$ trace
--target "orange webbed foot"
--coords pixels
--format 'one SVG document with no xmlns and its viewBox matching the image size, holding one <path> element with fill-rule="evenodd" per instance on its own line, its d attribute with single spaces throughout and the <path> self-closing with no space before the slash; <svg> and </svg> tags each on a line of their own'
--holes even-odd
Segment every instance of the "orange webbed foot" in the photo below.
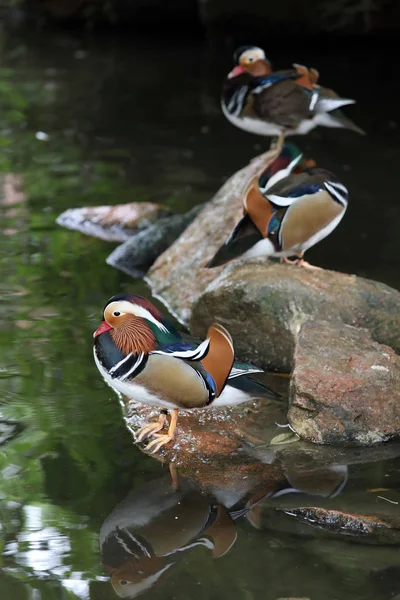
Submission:
<svg viewBox="0 0 400 600">
<path fill-rule="evenodd" d="M 281 257 L 280 261 L 284 264 L 296 265 L 296 266 L 312 270 L 322 270 L 320 267 L 312 265 L 303 259 L 302 257 L 292 260 L 285 257 Z"/>
<path fill-rule="evenodd" d="M 154 434 L 154 439 L 146 446 L 145 451 L 150 451 L 151 450 L 150 454 L 154 454 L 159 451 L 161 447 L 167 444 L 173 440 L 175 432 L 178 416 L 178 409 L 174 409 L 172 412 L 170 425 L 167 434 Z"/>
<path fill-rule="evenodd" d="M 155 434 L 153 440 L 146 446 L 145 450 L 148 451 L 152 451 L 149 453 L 153 454 L 157 453 L 160 449 L 163 446 L 167 444 L 171 441 L 172 441 L 174 437 L 173 435 L 165 434 Z"/>
<path fill-rule="evenodd" d="M 165 413 L 161 413 L 157 422 L 146 425 L 140 428 L 136 435 L 136 442 L 140 442 L 150 437 L 163 429 L 167 423 L 167 417 Z"/>
</svg>

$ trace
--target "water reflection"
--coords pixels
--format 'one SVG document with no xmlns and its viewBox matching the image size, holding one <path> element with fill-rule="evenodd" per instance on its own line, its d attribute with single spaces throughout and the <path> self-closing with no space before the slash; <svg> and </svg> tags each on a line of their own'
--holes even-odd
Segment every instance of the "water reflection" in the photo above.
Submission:
<svg viewBox="0 0 400 600">
<path fill-rule="evenodd" d="M 160 586 L 176 564 L 202 547 L 215 559 L 226 555 L 236 542 L 238 534 L 236 523 L 241 517 L 258 530 L 261 526 L 261 502 L 268 499 L 273 500 L 284 495 L 301 494 L 303 498 L 334 497 L 341 493 L 348 480 L 348 466 L 338 466 L 298 471 L 294 468 L 274 470 L 261 482 L 251 476 L 252 465 L 248 467 L 249 475 L 243 475 L 243 469 L 238 470 L 236 477 L 228 487 L 218 484 L 202 486 L 200 482 L 184 476 L 170 463 L 171 474 L 165 474 L 132 490 L 104 521 L 100 531 L 100 542 L 103 564 L 109 573 L 112 587 L 120 598 L 133 598 L 155 586 Z"/>
</svg>

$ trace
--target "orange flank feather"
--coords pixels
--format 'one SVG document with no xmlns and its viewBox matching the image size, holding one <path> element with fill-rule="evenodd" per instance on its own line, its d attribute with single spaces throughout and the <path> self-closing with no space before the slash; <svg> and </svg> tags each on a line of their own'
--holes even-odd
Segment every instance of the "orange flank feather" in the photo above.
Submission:
<svg viewBox="0 0 400 600">
<path fill-rule="evenodd" d="M 237 538 L 236 526 L 225 507 L 221 505 L 219 505 L 216 519 L 211 526 L 204 530 L 202 535 L 211 538 L 214 544 L 212 554 L 214 558 L 220 558 L 228 552 L 235 542 Z"/>
<path fill-rule="evenodd" d="M 313 83 L 316 85 L 319 79 L 319 71 L 314 68 L 310 68 L 309 71 L 310 77 Z"/>
<path fill-rule="evenodd" d="M 234 359 L 234 351 L 232 338 L 227 330 L 222 326 L 218 324 L 212 324 L 208 331 L 207 336 L 210 340 L 209 350 L 205 358 L 201 360 L 203 366 L 212 377 L 216 385 L 216 392 L 217 398 L 221 394 L 225 386 L 228 377 L 233 365 Z"/>
<path fill-rule="evenodd" d="M 303 159 L 302 163 L 293 169 L 292 174 L 298 174 L 303 172 L 307 168 L 312 168 L 317 166 L 317 164 L 315 160 L 310 158 L 311 159 Z"/>
<path fill-rule="evenodd" d="M 243 203 L 245 211 L 250 217 L 252 221 L 265 239 L 268 234 L 268 229 L 270 221 L 273 215 L 273 207 L 264 197 L 260 192 L 258 182 L 259 177 L 258 175 L 252 179 L 244 192 Z"/>
<path fill-rule="evenodd" d="M 312 91 L 317 82 L 319 77 L 319 73 L 314 68 L 310 69 L 303 65 L 297 64 L 293 64 L 299 76 L 296 81 L 297 85 L 309 90 Z"/>
</svg>

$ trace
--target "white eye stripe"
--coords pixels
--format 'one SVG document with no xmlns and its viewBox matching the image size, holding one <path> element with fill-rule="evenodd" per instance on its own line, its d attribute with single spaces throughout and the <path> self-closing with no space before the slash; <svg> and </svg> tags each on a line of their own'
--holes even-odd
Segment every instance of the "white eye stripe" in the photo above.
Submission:
<svg viewBox="0 0 400 600">
<path fill-rule="evenodd" d="M 125 313 L 132 314 L 135 316 L 143 318 L 151 322 L 157 326 L 160 330 L 164 332 L 168 332 L 168 329 L 159 321 L 146 309 L 143 307 L 125 300 L 121 300 L 110 303 L 107 308 L 113 312 L 117 311 L 121 313 L 121 314 Z"/>
<path fill-rule="evenodd" d="M 240 57 L 241 61 L 246 62 L 244 61 L 253 62 L 257 60 L 265 60 L 266 56 L 265 57 L 265 52 L 260 48 L 255 48 L 244 52 L 243 53 Z"/>
</svg>

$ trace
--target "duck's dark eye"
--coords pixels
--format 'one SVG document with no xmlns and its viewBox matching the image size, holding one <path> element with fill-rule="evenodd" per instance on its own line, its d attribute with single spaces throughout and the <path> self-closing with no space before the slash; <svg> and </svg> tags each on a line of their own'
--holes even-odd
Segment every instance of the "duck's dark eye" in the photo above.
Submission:
<svg viewBox="0 0 400 600">
<path fill-rule="evenodd" d="M 118 317 L 122 314 L 118 311 L 114 311 L 113 314 L 113 316 Z"/>
<path fill-rule="evenodd" d="M 248 62 L 253 62 L 254 59 L 251 57 L 249 57 L 248 60 Z"/>
<path fill-rule="evenodd" d="M 128 584 L 129 583 L 125 580 L 120 580 L 120 585 L 124 586 Z"/>
</svg>

